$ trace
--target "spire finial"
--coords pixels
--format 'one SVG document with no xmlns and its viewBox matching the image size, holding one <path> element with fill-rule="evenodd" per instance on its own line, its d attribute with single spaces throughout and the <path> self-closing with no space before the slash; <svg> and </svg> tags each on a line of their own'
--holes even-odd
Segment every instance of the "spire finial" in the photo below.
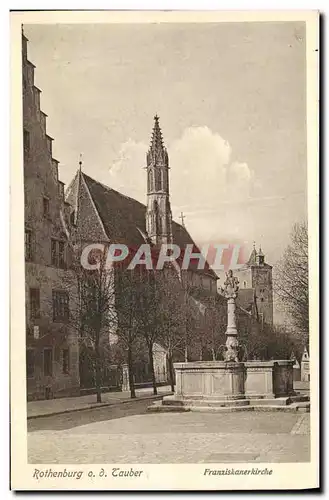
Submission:
<svg viewBox="0 0 329 500">
<path fill-rule="evenodd" d="M 80 153 L 79 159 L 80 157 L 79 162 L 79 170 L 81 173 L 82 169 L 82 153 Z"/>
<path fill-rule="evenodd" d="M 184 228 L 185 227 L 184 218 L 185 220 L 185 216 L 182 211 L 179 218 L 181 219 L 181 224 Z"/>
<path fill-rule="evenodd" d="M 253 241 L 253 250 L 257 249 L 256 248 L 256 243 L 257 242 Z"/>
<path fill-rule="evenodd" d="M 154 124 L 152 132 L 150 148 L 148 154 L 147 153 L 148 162 L 152 161 L 159 162 L 169 168 L 168 161 L 168 156 L 167 151 L 163 143 L 162 132 L 159 123 L 159 118 L 158 114 L 155 114 L 154 119 Z"/>
</svg>

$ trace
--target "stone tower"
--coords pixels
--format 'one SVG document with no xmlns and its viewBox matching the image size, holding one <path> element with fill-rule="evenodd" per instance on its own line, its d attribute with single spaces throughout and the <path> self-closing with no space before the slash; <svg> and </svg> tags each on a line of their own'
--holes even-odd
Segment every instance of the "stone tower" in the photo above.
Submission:
<svg viewBox="0 0 329 500">
<path fill-rule="evenodd" d="M 249 262 L 251 273 L 251 285 L 255 290 L 258 313 L 261 321 L 266 324 L 273 325 L 273 297 L 272 274 L 272 266 L 271 266 L 265 262 L 265 256 L 260 247 L 257 253 L 254 249 Z"/>
<path fill-rule="evenodd" d="M 159 124 L 159 118 L 156 114 L 154 118 L 154 125 L 152 135 L 150 148 L 147 154 L 147 198 L 146 227 L 147 233 L 152 242 L 156 245 L 172 242 L 172 216 L 169 198 L 169 161 L 167 151 L 163 144 L 163 140 L 161 130 Z"/>
</svg>

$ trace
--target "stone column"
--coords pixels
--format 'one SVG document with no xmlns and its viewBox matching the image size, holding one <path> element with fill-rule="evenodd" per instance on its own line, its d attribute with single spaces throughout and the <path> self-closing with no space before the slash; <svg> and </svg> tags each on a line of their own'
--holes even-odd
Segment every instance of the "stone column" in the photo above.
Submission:
<svg viewBox="0 0 329 500">
<path fill-rule="evenodd" d="M 237 296 L 238 288 L 238 280 L 233 275 L 232 269 L 227 274 L 226 280 L 224 284 L 224 288 L 222 291 L 227 300 L 227 319 L 226 340 L 226 351 L 224 356 L 224 360 L 228 362 L 232 362 L 233 361 L 238 362 L 238 351 L 239 345 L 237 337 L 238 334 L 236 324 L 236 316 L 235 312 L 236 306 L 235 301 Z"/>
<path fill-rule="evenodd" d="M 125 392 L 130 390 L 129 377 L 129 371 L 128 364 L 123 364 L 122 367 L 122 392 Z"/>
</svg>

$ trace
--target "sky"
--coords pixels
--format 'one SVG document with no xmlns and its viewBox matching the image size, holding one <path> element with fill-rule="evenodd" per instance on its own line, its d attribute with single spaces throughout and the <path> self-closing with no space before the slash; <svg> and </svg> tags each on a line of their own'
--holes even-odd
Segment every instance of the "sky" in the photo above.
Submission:
<svg viewBox="0 0 329 500">
<path fill-rule="evenodd" d="M 60 161 L 60 179 L 68 185 L 75 174 L 81 153 L 85 174 L 146 204 L 146 153 L 150 142 L 154 114 L 159 114 L 165 144 L 169 152 L 171 202 L 174 220 L 179 221 L 180 212 L 184 211 L 186 227 L 197 243 L 238 243 L 246 246 L 247 252 L 251 251 L 253 242 L 262 246 L 268 263 L 275 265 L 289 241 L 289 234 L 294 223 L 305 219 L 307 211 L 306 174 L 306 88 L 305 23 L 245 22 L 241 23 L 58 25 L 25 25 L 24 30 L 29 40 L 28 51 L 30 60 L 36 65 L 35 83 L 41 90 L 41 108 L 47 115 L 47 133 L 54 137 L 53 156 Z"/>
</svg>

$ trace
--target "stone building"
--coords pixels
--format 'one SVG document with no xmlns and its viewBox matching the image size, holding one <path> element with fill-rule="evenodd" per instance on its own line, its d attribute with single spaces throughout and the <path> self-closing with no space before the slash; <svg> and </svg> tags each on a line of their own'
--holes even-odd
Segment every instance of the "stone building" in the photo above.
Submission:
<svg viewBox="0 0 329 500">
<path fill-rule="evenodd" d="M 265 255 L 260 247 L 258 253 L 254 247 L 248 261 L 241 269 L 234 271 L 239 280 L 239 286 L 238 305 L 241 304 L 243 308 L 247 309 L 247 307 L 252 308 L 257 315 L 261 324 L 273 325 L 273 296 L 272 273 L 272 266 L 265 261 Z"/>
<path fill-rule="evenodd" d="M 70 268 L 71 255 L 67 240 L 69 208 L 64 199 L 64 186 L 58 176 L 58 161 L 52 157 L 52 138 L 48 135 L 46 127 L 46 115 L 40 108 L 40 91 L 35 84 L 35 66 L 27 59 L 27 39 L 22 33 L 23 115 L 25 221 L 25 260 L 26 296 L 26 345 L 27 395 L 28 399 L 40 399 L 79 394 L 79 349 L 76 332 L 70 325 L 70 318 L 73 312 L 70 308 L 70 301 L 75 292 L 74 276 Z"/>
</svg>

